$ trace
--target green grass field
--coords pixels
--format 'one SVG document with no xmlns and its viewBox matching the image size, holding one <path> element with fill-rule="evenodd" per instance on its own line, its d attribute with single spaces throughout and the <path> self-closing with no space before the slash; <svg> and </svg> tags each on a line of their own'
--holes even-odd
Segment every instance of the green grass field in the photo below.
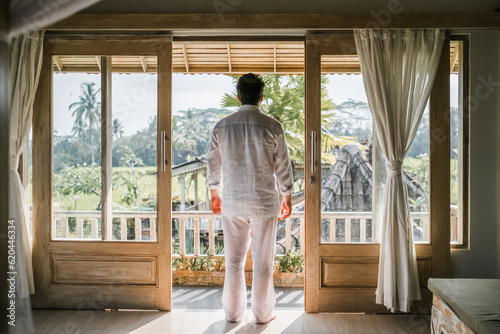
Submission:
<svg viewBox="0 0 500 334">
<path fill-rule="evenodd" d="M 149 198 L 156 198 L 157 190 L 157 178 L 155 172 L 157 167 L 137 167 L 136 169 L 140 171 L 144 171 L 145 175 L 140 178 L 139 187 L 138 205 L 141 201 L 145 201 Z M 95 211 L 99 203 L 99 197 L 95 195 L 78 194 L 79 199 L 76 203 L 76 210 L 83 211 Z M 118 205 L 120 210 L 127 210 L 134 206 L 129 206 L 120 203 L 120 200 L 126 192 L 126 185 L 121 186 L 113 189 L 112 197 L 115 209 Z M 54 196 L 54 203 L 58 203 L 61 210 L 75 210 L 74 195 L 64 197 L 58 196 Z M 199 201 L 205 201 L 206 196 L 205 183 L 205 178 L 202 174 L 198 174 L 198 197 Z M 180 198 L 181 185 L 177 181 L 177 177 L 175 177 L 172 183 L 172 198 Z M 190 182 L 186 181 L 186 200 L 194 200 L 194 182 Z M 128 167 L 115 167 L 112 172 L 128 173 Z M 79 167 L 82 168 L 89 168 L 87 167 Z"/>
</svg>

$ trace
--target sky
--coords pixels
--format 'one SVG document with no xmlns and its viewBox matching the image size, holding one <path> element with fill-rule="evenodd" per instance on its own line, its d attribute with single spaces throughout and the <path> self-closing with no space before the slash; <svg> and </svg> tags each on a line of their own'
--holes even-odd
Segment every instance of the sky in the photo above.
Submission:
<svg viewBox="0 0 500 334">
<path fill-rule="evenodd" d="M 133 73 L 131 74 L 113 74 L 112 81 L 113 118 L 119 118 L 124 127 L 124 135 L 130 135 L 147 126 L 150 118 L 156 114 L 157 104 L 157 94 L 156 75 L 145 73 Z M 222 98 L 224 94 L 235 90 L 231 77 L 225 75 L 207 74 L 173 74 L 172 107 L 173 114 L 177 114 L 181 110 L 186 110 L 190 108 L 220 108 Z M 94 82 L 97 90 L 100 86 L 100 74 L 72 73 L 61 74 L 55 73 L 53 80 L 53 90 L 54 128 L 59 135 L 70 134 L 74 121 L 69 110 L 69 104 L 78 101 L 82 82 Z M 361 75 L 334 74 L 329 76 L 330 81 L 326 88 L 335 105 L 350 99 L 367 102 Z M 455 77 L 451 80 L 452 106 L 457 104 L 457 81 Z"/>
</svg>

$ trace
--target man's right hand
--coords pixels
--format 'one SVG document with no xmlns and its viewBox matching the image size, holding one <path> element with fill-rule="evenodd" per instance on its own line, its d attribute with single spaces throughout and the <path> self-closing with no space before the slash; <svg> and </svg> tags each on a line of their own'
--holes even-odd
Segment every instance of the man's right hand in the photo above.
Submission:
<svg viewBox="0 0 500 334">
<path fill-rule="evenodd" d="M 281 215 L 280 219 L 284 219 L 289 218 L 292 212 L 291 194 L 287 194 L 283 199 L 281 206 Z"/>
<path fill-rule="evenodd" d="M 213 213 L 216 214 L 221 214 L 221 202 L 222 204 L 221 198 L 217 189 L 212 189 L 210 190 L 211 194 L 211 208 Z"/>
</svg>

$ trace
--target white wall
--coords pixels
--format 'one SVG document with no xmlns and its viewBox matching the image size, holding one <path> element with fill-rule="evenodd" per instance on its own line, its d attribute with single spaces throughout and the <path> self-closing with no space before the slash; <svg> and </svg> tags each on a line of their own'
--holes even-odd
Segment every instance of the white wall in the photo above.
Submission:
<svg viewBox="0 0 500 334">
<path fill-rule="evenodd" d="M 470 33 L 470 41 L 471 57 L 470 61 L 471 97 L 470 130 L 470 250 L 452 250 L 452 276 L 471 278 L 477 277 L 486 278 L 500 277 L 500 258 L 499 249 L 500 231 L 499 222 L 500 218 L 499 195 L 500 161 L 499 157 L 500 147 L 500 116 L 499 112 L 500 104 L 500 68 L 499 64 L 500 56 L 499 50 L 500 35 L 499 31 L 476 31 Z"/>
<path fill-rule="evenodd" d="M 184 0 L 180 1 L 164 0 L 102 0 L 101 2 L 83 11 L 90 13 L 216 13 L 218 9 L 226 8 L 228 13 L 310 13 L 333 12 L 337 13 L 346 12 L 362 12 L 379 11 L 383 9 L 387 9 L 390 4 L 397 4 L 402 7 L 405 12 L 458 12 L 493 11 L 500 7 L 499 0 L 419 0 L 353 0 L 349 1 L 319 0 Z"/>
</svg>

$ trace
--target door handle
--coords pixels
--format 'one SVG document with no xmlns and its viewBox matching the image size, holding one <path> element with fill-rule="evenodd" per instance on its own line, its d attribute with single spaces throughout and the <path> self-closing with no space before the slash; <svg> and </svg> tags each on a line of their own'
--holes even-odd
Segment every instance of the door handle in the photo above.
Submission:
<svg viewBox="0 0 500 334">
<path fill-rule="evenodd" d="M 311 131 L 311 172 L 314 173 L 315 173 L 316 169 L 316 131 Z"/>
<path fill-rule="evenodd" d="M 167 139 L 166 135 L 166 131 L 162 130 L 160 136 L 160 155 L 161 171 L 164 172 L 166 171 L 166 165 L 168 162 L 166 159 L 166 143 Z"/>
</svg>

